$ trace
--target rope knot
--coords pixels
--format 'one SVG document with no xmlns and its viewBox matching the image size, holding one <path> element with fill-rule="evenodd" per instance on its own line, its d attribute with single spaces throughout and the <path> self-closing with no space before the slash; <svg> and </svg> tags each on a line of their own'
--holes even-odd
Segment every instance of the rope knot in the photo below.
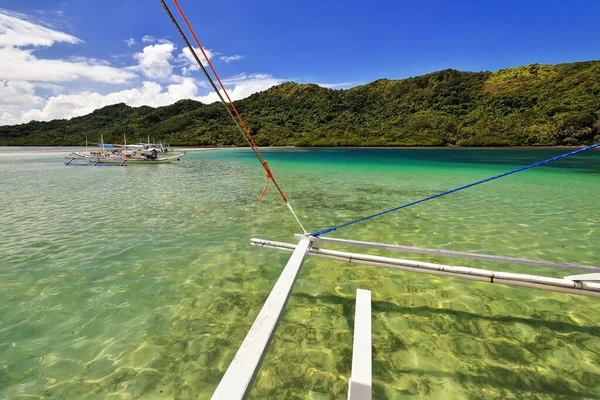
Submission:
<svg viewBox="0 0 600 400">
<path fill-rule="evenodd" d="M 262 163 L 264 168 L 266 172 L 267 179 L 273 179 L 274 177 L 266 160 L 263 160 Z"/>
</svg>

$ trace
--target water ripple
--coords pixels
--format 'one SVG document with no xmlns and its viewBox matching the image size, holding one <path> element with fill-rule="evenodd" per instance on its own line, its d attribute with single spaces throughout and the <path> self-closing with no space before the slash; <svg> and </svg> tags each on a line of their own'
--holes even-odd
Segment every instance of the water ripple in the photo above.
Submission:
<svg viewBox="0 0 600 400">
<path fill-rule="evenodd" d="M 262 173 L 248 152 L 235 150 L 189 153 L 180 164 L 121 168 L 66 168 L 57 154 L 41 149 L 8 153 L 0 148 L 0 171 L 3 181 L 0 203 L 0 394 L 6 398 L 77 398 L 186 399 L 209 398 L 278 276 L 288 255 L 248 246 L 250 236 L 291 242 L 298 227 L 272 191 L 260 205 L 255 203 L 264 183 Z M 600 312 L 594 299 L 310 259 L 303 270 L 250 398 L 345 398 L 350 370 L 355 289 L 373 290 L 374 398 L 498 398 L 600 398 Z M 600 265 L 598 203 L 600 196 L 600 174 L 591 172 L 600 157 L 596 152 L 589 157 L 522 174 L 351 227 L 334 235 L 391 243 Z M 271 165 L 308 229 L 315 230 L 447 189 L 547 156 L 550 152 L 485 151 L 454 153 L 450 150 L 303 150 L 267 151 Z M 560 277 L 561 271 L 460 260 L 462 265 Z M 459 261 L 429 256 L 400 255 L 421 260 L 447 263 Z"/>
</svg>

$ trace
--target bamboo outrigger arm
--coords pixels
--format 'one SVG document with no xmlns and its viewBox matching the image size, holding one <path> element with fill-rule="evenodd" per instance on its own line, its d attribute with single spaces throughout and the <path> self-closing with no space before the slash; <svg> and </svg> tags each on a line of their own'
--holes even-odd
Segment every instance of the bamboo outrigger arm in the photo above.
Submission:
<svg viewBox="0 0 600 400">
<path fill-rule="evenodd" d="M 312 243 L 312 237 L 304 236 L 297 246 L 294 245 L 293 253 L 277 281 L 239 349 L 221 380 L 211 399 L 216 400 L 233 400 L 246 398 L 262 362 L 281 316 L 289 298 L 294 284 Z"/>
<path fill-rule="evenodd" d="M 445 257 L 468 259 L 524 265 L 570 270 L 578 270 L 582 271 L 600 273 L 600 266 L 583 265 L 579 264 L 520 258 L 473 253 L 457 251 L 425 248 L 416 247 L 392 244 L 384 244 L 372 242 L 343 239 L 324 237 L 321 236 L 315 239 L 315 244 L 320 243 L 324 243 L 338 245 L 346 245 L 376 249 L 398 251 L 408 253 L 424 254 Z M 296 239 L 299 240 L 302 235 L 296 234 Z M 582 280 L 600 280 L 600 279 L 579 279 Z M 590 277 L 595 274 L 588 274 L 584 276 Z"/>
<path fill-rule="evenodd" d="M 340 251 L 329 250 L 312 246 L 308 255 L 351 263 L 397 269 L 401 270 L 453 277 L 484 282 L 526 287 L 550 291 L 560 292 L 595 297 L 600 297 L 600 283 L 596 283 L 584 281 L 504 272 L 481 269 L 408 260 Z M 251 245 L 286 251 L 294 251 L 297 246 L 293 244 L 259 239 L 251 239 Z"/>
<path fill-rule="evenodd" d="M 254 246 L 276 249 L 292 253 L 285 267 L 213 395 L 212 399 L 234 400 L 247 398 L 251 388 L 291 293 L 297 277 L 307 255 L 351 263 L 459 278 L 484 282 L 533 288 L 543 290 L 595 297 L 600 298 L 600 282 L 600 272 L 558 278 L 505 272 L 393 258 L 380 256 L 323 249 L 318 246 L 323 243 L 350 245 L 380 249 L 393 250 L 450 257 L 458 257 L 506 263 L 514 263 L 544 267 L 598 271 L 599 267 L 561 263 L 430 249 L 328 238 L 319 238 L 308 235 L 297 235 L 299 242 L 295 244 L 252 238 L 250 243 Z M 370 292 L 358 290 L 357 295 L 357 302 L 354 338 L 352 373 L 349 384 L 349 400 L 367 400 L 371 398 L 371 347 Z"/>
</svg>

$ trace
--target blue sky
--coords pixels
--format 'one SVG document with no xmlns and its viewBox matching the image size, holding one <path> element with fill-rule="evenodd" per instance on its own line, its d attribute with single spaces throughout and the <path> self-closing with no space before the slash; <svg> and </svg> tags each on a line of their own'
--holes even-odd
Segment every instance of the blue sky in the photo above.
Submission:
<svg viewBox="0 0 600 400">
<path fill-rule="evenodd" d="M 243 98 L 256 91 L 287 80 L 343 88 L 383 78 L 399 79 L 446 68 L 474 71 L 488 70 L 533 63 L 559 63 L 600 58 L 600 29 L 597 18 L 600 13 L 600 1 L 442 1 L 438 0 L 406 1 L 245 1 L 233 0 L 211 1 L 179 0 L 204 46 L 212 51 L 211 59 L 235 98 Z M 186 59 L 181 41 L 157 0 L 67 0 L 63 1 L 3 0 L 0 6 L 0 53 L 0 100 L 0 124 L 24 122 L 33 119 L 69 118 L 113 102 L 122 101 L 132 105 L 165 105 L 187 96 L 206 102 L 214 101 L 201 75 Z M 49 42 L 40 44 L 33 38 L 20 41 L 14 38 L 25 33 L 50 38 Z M 46 60 L 62 60 L 55 70 L 47 68 Z M 15 31 L 3 43 L 2 35 L 11 29 Z M 51 79 L 59 71 L 65 75 Z M 172 1 L 168 0 L 169 5 L 176 14 Z"/>
</svg>

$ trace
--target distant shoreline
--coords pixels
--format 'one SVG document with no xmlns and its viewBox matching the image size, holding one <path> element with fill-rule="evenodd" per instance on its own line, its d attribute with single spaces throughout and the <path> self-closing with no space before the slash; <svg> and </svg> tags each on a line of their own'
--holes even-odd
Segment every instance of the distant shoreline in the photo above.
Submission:
<svg viewBox="0 0 600 400">
<path fill-rule="evenodd" d="M 337 148 L 342 149 L 538 149 L 542 150 L 559 149 L 575 149 L 587 147 L 585 145 L 571 146 L 560 145 L 556 146 L 459 146 L 376 146 L 258 146 L 262 149 L 285 149 L 289 148 L 298 149 L 315 149 L 324 148 L 333 149 Z M 177 146 L 174 148 L 186 151 L 207 150 L 230 149 L 250 149 L 246 146 L 209 146 L 205 147 L 189 146 Z M 593 149 L 594 150 L 600 150 L 600 147 Z"/>
<path fill-rule="evenodd" d="M 454 150 L 467 149 L 491 149 L 495 150 L 504 149 L 521 149 L 526 150 L 537 149 L 541 150 L 564 149 L 568 150 L 586 147 L 586 145 L 571 146 L 559 145 L 557 146 L 260 146 L 261 149 L 318 149 L 322 148 L 333 149 L 450 149 Z M 177 150 L 188 151 L 200 151 L 230 149 L 251 149 L 247 146 L 174 146 L 173 148 Z M 66 150 L 83 148 L 86 146 L 40 145 L 30 145 L 26 146 L 20 145 L 2 145 L 0 148 L 6 149 L 15 148 L 28 148 L 32 149 L 43 148 L 47 148 L 55 150 L 65 149 Z M 600 146 L 599 147 L 591 150 L 600 150 Z M 90 148 L 97 146 L 89 146 Z"/>
</svg>

